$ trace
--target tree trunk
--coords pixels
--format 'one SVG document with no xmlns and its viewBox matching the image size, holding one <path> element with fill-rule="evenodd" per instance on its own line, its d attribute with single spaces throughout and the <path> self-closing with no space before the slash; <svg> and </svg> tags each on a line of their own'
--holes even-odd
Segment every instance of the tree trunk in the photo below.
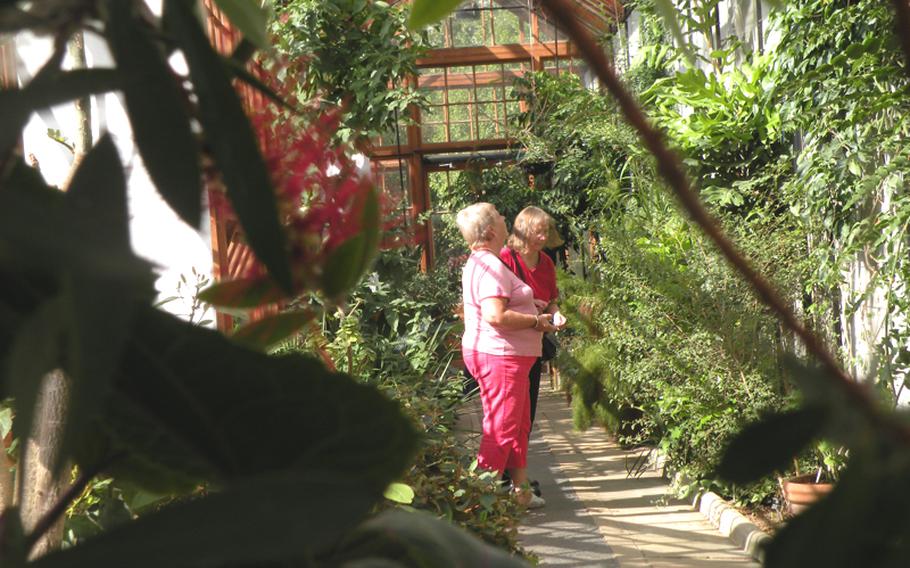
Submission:
<svg viewBox="0 0 910 568">
<path fill-rule="evenodd" d="M 23 452 L 24 475 L 22 481 L 20 505 L 23 525 L 26 531 L 31 531 L 48 510 L 52 508 L 64 491 L 67 479 L 55 479 L 51 472 L 52 462 L 62 439 L 64 418 L 67 405 L 67 391 L 66 378 L 61 370 L 54 370 L 43 378 L 35 413 L 35 420 L 31 436 L 26 440 Z M 58 521 L 36 544 L 32 552 L 32 559 L 59 547 L 62 541 L 64 517 L 61 517 Z M 63 468 L 64 477 L 69 470 Z"/>
<path fill-rule="evenodd" d="M 61 469 L 63 473 L 60 479 L 55 479 L 52 474 L 53 462 L 59 451 L 68 404 L 67 381 L 62 370 L 55 370 L 43 378 L 35 411 L 35 420 L 31 435 L 25 443 L 20 464 L 21 475 L 19 492 L 22 520 L 25 531 L 31 531 L 39 521 L 58 501 L 65 490 L 69 469 L 65 467 Z M 74 155 L 73 164 L 62 189 L 67 189 L 79 164 L 92 146 L 91 113 L 91 99 L 86 97 L 75 101 L 76 119 L 73 149 Z M 36 543 L 31 552 L 31 558 L 35 558 L 60 547 L 63 536 L 65 516 L 63 514 L 54 524 Z M 87 67 L 83 32 L 79 31 L 73 35 L 68 47 L 68 54 L 71 68 L 75 69 Z"/>
</svg>

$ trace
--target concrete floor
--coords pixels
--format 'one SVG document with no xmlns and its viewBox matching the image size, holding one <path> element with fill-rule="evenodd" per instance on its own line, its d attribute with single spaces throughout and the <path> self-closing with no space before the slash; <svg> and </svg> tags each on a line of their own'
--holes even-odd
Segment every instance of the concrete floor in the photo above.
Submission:
<svg viewBox="0 0 910 568">
<path fill-rule="evenodd" d="M 543 387 L 529 453 L 529 471 L 531 478 L 539 480 L 547 506 L 527 513 L 520 529 L 520 543 L 539 557 L 540 565 L 569 568 L 596 567 L 706 568 L 711 567 L 759 567 L 727 537 L 721 535 L 691 504 L 667 497 L 667 482 L 653 469 L 642 472 L 640 476 L 628 475 L 642 456 L 640 452 L 623 450 L 608 440 L 601 429 L 593 428 L 586 432 L 576 432 L 573 427 L 570 410 L 562 393 Z M 479 414 L 467 413 L 461 425 L 479 431 Z"/>
</svg>

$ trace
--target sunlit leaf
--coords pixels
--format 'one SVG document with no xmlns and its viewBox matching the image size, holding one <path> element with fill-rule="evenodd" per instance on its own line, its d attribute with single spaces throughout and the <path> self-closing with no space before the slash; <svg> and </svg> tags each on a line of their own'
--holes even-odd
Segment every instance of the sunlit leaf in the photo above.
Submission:
<svg viewBox="0 0 910 568">
<path fill-rule="evenodd" d="M 403 504 L 411 504 L 415 496 L 415 491 L 408 485 L 400 482 L 396 482 L 389 485 L 384 492 L 384 497 L 391 501 Z"/>
<path fill-rule="evenodd" d="M 696 64 L 694 51 L 692 47 L 685 37 L 679 24 L 679 12 L 672 0 L 654 0 L 654 5 L 671 35 L 676 43 L 682 51 L 690 66 L 694 68 Z"/>
<path fill-rule="evenodd" d="M 277 283 L 288 292 L 293 288 L 285 236 L 280 223 L 276 201 L 270 177 L 263 160 L 253 131 L 219 55 L 214 51 L 193 12 L 191 4 L 182 0 L 165 0 L 165 14 L 179 44 L 185 54 L 199 101 L 200 117 L 217 166 L 223 176 L 227 194 L 244 229 L 248 243 Z"/>
<path fill-rule="evenodd" d="M 408 23 L 409 27 L 414 30 L 421 29 L 442 19 L 455 10 L 461 2 L 461 0 L 414 0 L 411 5 L 411 11 Z"/>
<path fill-rule="evenodd" d="M 126 104 L 136 143 L 151 177 L 161 195 L 186 223 L 196 228 L 201 220 L 201 178 L 198 147 L 190 126 L 185 98 L 172 71 L 165 61 L 163 52 L 154 44 L 146 26 L 134 14 L 135 3 L 118 0 L 108 0 L 107 7 L 109 12 L 108 41 L 119 68 L 124 75 L 123 88 Z"/>
</svg>

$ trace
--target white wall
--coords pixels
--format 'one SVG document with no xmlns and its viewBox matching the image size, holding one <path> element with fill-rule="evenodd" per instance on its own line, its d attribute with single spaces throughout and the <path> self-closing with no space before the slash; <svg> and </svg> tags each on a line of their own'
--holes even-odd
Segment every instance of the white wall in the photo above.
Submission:
<svg viewBox="0 0 910 568">
<path fill-rule="evenodd" d="M 211 279 L 213 265 L 207 206 L 197 228 L 189 227 L 168 207 L 152 184 L 134 144 L 122 97 L 119 93 L 92 97 L 92 129 L 95 142 L 104 132 L 110 132 L 124 164 L 127 179 L 131 245 L 136 253 L 154 263 L 158 275 L 156 286 L 160 300 L 173 297 L 178 298 L 162 305 L 163 309 L 185 318 L 190 314 L 196 276 L 191 273 L 195 270 L 201 277 Z M 25 155 L 37 159 L 44 177 L 49 184 L 59 186 L 66 179 L 72 163 L 70 151 L 47 135 L 48 129 L 59 130 L 65 138 L 72 139 L 75 135 L 76 119 L 74 105 L 69 103 L 33 114 L 24 131 L 23 138 Z M 51 40 L 23 32 L 15 38 L 19 84 L 26 84 L 51 54 Z M 105 42 L 94 34 L 85 33 L 87 63 L 89 67 L 107 67 L 114 66 Z M 205 314 L 196 313 L 194 320 L 214 319 L 211 313 Z M 186 278 L 188 285 L 180 285 L 181 276 Z"/>
</svg>

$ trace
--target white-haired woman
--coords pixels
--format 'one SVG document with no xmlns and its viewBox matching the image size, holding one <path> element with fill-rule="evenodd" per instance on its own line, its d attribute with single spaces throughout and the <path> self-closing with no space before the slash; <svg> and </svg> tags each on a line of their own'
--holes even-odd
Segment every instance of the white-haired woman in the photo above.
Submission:
<svg viewBox="0 0 910 568">
<path fill-rule="evenodd" d="M 528 489 L 526 469 L 530 420 L 529 371 L 541 353 L 542 333 L 555 330 L 551 314 L 540 314 L 534 302 L 532 289 L 514 274 L 499 258 L 499 252 L 505 244 L 507 230 L 503 216 L 490 203 L 476 203 L 458 212 L 456 222 L 471 250 L 463 271 L 463 297 L 465 330 L 462 341 L 462 351 L 466 367 L 479 385 L 484 415 L 482 436 L 478 457 L 479 465 L 486 469 L 509 474 L 519 502 L 531 508 L 541 507 L 546 503 Z"/>
</svg>

